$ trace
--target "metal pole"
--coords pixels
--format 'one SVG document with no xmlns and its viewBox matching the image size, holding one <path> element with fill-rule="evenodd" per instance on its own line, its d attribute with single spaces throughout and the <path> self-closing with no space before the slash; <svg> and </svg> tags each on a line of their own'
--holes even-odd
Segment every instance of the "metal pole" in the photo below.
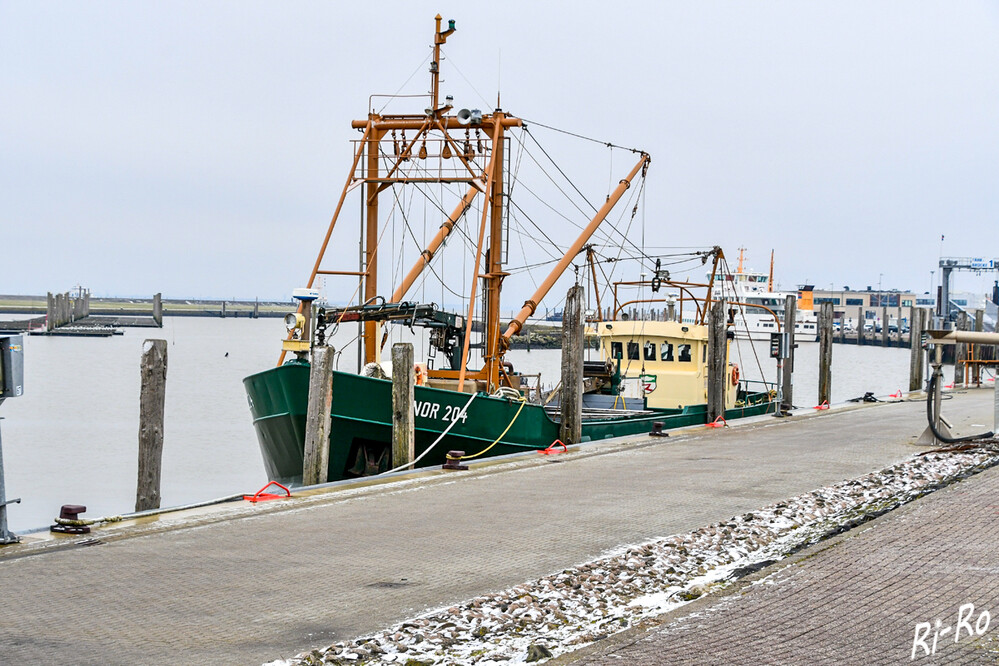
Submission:
<svg viewBox="0 0 999 666">
<path fill-rule="evenodd" d="M 788 343 L 786 357 L 783 362 L 782 393 L 781 410 L 788 413 L 793 409 L 792 380 L 794 361 L 795 335 L 796 305 L 796 296 L 788 295 L 785 300 L 785 313 L 784 330 Z"/>
<path fill-rule="evenodd" d="M 933 366 L 933 373 L 936 379 L 934 383 L 933 406 L 933 423 L 939 432 L 941 425 L 942 380 L 943 375 L 942 370 L 942 345 L 934 345 L 934 352 L 935 356 Z M 933 443 L 939 443 L 934 435 Z"/>
<path fill-rule="evenodd" d="M 8 531 L 7 524 L 6 508 L 8 503 L 20 503 L 19 498 L 8 501 L 6 500 L 2 450 L 2 438 L 0 438 L 0 544 L 8 544 L 20 542 L 21 538 Z M 997 409 L 999 409 L 999 402 L 997 402 Z M 3 417 L 0 417 L 1 422 Z"/>
</svg>

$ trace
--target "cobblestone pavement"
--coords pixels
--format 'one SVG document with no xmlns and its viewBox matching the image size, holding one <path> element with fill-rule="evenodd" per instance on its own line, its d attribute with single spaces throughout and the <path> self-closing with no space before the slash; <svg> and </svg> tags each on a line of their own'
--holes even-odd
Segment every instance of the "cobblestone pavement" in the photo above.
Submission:
<svg viewBox="0 0 999 666">
<path fill-rule="evenodd" d="M 360 492 L 334 491 L 279 511 L 266 511 L 239 518 L 22 557 L 0 550 L 0 663 L 46 661 L 80 664 L 194 663 L 258 663 L 377 630 L 428 609 L 505 588 L 593 558 L 610 548 L 697 528 L 809 490 L 885 467 L 919 450 L 910 443 L 925 425 L 922 403 L 897 403 L 781 420 L 769 418 L 723 430 L 703 430 L 662 440 L 603 443 L 566 456 L 490 465 L 459 474 L 431 473 L 419 482 L 386 484 Z M 945 403 L 945 412 L 960 433 L 992 419 L 991 391 L 970 392 Z"/>
<path fill-rule="evenodd" d="M 832 542 L 822 543 L 801 554 L 791 566 L 776 565 L 733 593 L 709 597 L 675 612 L 668 623 L 654 630 L 619 636 L 583 655 L 569 655 L 558 662 L 578 666 L 616 665 L 643 666 L 683 664 L 999 664 L 999 468 L 993 468 L 891 513 Z"/>
</svg>

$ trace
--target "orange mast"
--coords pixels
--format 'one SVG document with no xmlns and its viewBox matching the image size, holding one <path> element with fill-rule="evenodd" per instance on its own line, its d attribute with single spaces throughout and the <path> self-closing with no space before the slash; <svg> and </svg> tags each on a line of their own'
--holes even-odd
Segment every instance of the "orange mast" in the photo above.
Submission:
<svg viewBox="0 0 999 666">
<path fill-rule="evenodd" d="M 451 99 L 440 105 L 440 47 L 455 30 L 454 21 L 449 21 L 447 30 L 441 30 L 441 15 L 436 15 L 429 105 L 424 114 L 380 114 L 370 110 L 367 119 L 351 121 L 352 128 L 363 130 L 348 177 L 307 284 L 311 287 L 317 275 L 356 276 L 362 278 L 360 302 L 365 303 L 378 299 L 379 193 L 393 185 L 419 182 L 466 183 L 468 190 L 392 294 L 391 302 L 400 302 L 443 245 L 456 224 L 468 211 L 479 191 L 485 195 L 481 226 L 460 366 L 460 370 L 436 369 L 429 372 L 432 377 L 459 381 L 459 391 L 466 378 L 484 382 L 489 390 L 501 384 L 502 359 L 511 338 L 520 328 L 622 196 L 640 171 L 644 174 L 650 161 L 649 155 L 642 153 L 638 163 L 614 191 L 538 290 L 501 335 L 500 294 L 503 280 L 508 274 L 503 269 L 502 257 L 505 186 L 503 171 L 504 135 L 507 128 L 523 126 L 520 119 L 508 115 L 498 108 L 491 114 L 467 113 L 450 116 Z M 365 184 L 362 266 L 358 271 L 321 270 L 321 265 L 347 193 L 361 184 Z M 456 156 L 465 167 L 457 172 L 432 176 L 409 175 L 400 169 L 407 159 L 426 159 L 426 138 L 431 131 L 443 133 L 441 159 Z M 470 124 L 484 133 L 490 142 L 488 162 L 480 173 L 474 166 L 472 154 L 461 150 L 450 134 L 450 130 L 467 130 Z M 469 347 L 477 291 L 482 287 L 484 295 L 484 364 L 480 370 L 467 370 Z M 380 357 L 381 322 L 363 321 L 363 357 L 365 363 L 378 362 Z M 381 145 L 387 134 L 398 130 L 415 132 L 412 139 L 383 152 Z M 384 173 L 380 162 L 393 152 L 396 156 L 395 162 L 387 161 Z M 418 157 L 414 153 L 417 143 L 421 144 Z"/>
</svg>

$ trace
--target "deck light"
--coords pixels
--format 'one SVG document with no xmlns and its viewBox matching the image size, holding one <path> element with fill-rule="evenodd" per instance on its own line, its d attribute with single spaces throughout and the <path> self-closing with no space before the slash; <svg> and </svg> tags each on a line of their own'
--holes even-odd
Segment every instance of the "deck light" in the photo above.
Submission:
<svg viewBox="0 0 999 666">
<path fill-rule="evenodd" d="M 303 327 L 305 323 L 305 317 L 299 313 L 289 313 L 285 316 L 284 320 L 286 327 L 289 332 L 294 331 Z"/>
</svg>

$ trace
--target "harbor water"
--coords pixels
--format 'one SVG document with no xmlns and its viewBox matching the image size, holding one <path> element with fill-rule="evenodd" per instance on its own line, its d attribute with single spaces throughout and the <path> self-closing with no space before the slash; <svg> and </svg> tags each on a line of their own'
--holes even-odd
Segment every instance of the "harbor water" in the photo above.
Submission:
<svg viewBox="0 0 999 666">
<path fill-rule="evenodd" d="M 8 498 L 21 497 L 22 503 L 8 506 L 8 521 L 13 532 L 49 525 L 62 504 L 84 504 L 89 518 L 131 512 L 135 503 L 141 351 L 145 338 L 162 338 L 169 344 L 162 479 L 162 506 L 169 507 L 240 493 L 253 493 L 267 482 L 242 383 L 244 377 L 274 365 L 285 330 L 281 319 L 237 319 L 166 317 L 163 329 L 126 329 L 125 335 L 103 338 L 25 336 L 25 394 L 0 406 L 3 452 Z M 833 404 L 871 392 L 883 397 L 907 386 L 909 350 L 835 345 L 833 356 Z M 507 356 L 519 373 L 542 373 L 542 383 L 550 387 L 559 381 L 560 350 L 554 349 L 513 350 Z M 807 408 L 815 404 L 817 391 L 817 344 L 803 342 L 797 350 L 794 403 Z M 336 333 L 334 345 L 345 350 L 338 360 L 340 370 L 354 370 L 357 356 L 349 344 L 357 335 L 353 324 Z M 743 378 L 761 379 L 749 343 L 741 342 L 732 349 L 732 359 L 740 364 Z M 755 344 L 764 376 L 771 381 L 776 377 L 776 363 L 767 357 L 766 343 Z M 417 339 L 417 358 L 425 351 L 425 340 Z M 393 327 L 393 338 L 401 338 L 400 327 Z M 390 341 L 383 356 L 389 359 Z"/>
</svg>

